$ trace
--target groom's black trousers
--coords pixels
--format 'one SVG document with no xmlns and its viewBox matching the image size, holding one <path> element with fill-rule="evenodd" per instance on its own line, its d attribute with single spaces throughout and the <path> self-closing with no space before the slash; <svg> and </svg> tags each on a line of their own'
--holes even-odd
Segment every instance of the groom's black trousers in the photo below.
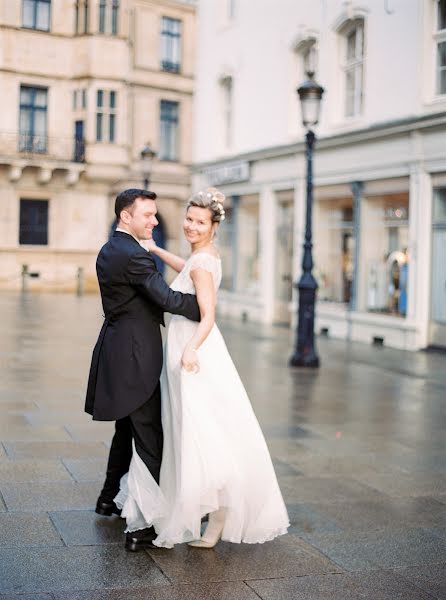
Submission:
<svg viewBox="0 0 446 600">
<path fill-rule="evenodd" d="M 100 498 L 105 501 L 112 501 L 119 491 L 119 485 L 121 477 L 128 472 L 132 454 L 132 439 L 134 439 L 137 453 L 143 461 L 158 484 L 160 472 L 163 444 L 163 434 L 161 420 L 161 400 L 160 385 L 158 385 L 150 399 L 139 408 L 128 416 L 116 421 L 115 430 L 110 449 L 106 478 Z"/>
</svg>

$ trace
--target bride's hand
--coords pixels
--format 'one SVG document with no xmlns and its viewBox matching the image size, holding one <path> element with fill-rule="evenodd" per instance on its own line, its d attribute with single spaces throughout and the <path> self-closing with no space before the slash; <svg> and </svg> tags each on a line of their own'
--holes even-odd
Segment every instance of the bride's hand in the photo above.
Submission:
<svg viewBox="0 0 446 600">
<path fill-rule="evenodd" d="M 147 251 L 151 251 L 154 252 L 158 247 L 156 243 L 153 239 L 149 239 L 151 240 L 144 240 L 144 244 L 143 242 L 144 247 Z"/>
<path fill-rule="evenodd" d="M 182 366 L 186 371 L 194 373 L 198 372 L 200 368 L 197 354 L 196 350 L 192 349 L 190 346 L 186 346 L 186 347 L 183 353 L 181 362 Z"/>
</svg>

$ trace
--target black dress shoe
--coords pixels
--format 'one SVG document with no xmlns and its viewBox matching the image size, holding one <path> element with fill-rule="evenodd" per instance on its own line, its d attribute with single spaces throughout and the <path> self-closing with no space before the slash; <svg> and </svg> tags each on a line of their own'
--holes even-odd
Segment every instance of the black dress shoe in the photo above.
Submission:
<svg viewBox="0 0 446 600">
<path fill-rule="evenodd" d="M 153 540 L 157 537 L 157 535 L 153 527 L 133 532 L 127 532 L 126 537 L 125 548 L 130 551 L 135 552 L 149 548 L 158 548 L 153 544 Z"/>
<path fill-rule="evenodd" d="M 120 516 L 122 511 L 116 505 L 113 500 L 109 501 L 105 501 L 100 499 L 98 499 L 95 511 L 98 514 L 105 516 L 111 516 L 114 514 Z"/>
</svg>

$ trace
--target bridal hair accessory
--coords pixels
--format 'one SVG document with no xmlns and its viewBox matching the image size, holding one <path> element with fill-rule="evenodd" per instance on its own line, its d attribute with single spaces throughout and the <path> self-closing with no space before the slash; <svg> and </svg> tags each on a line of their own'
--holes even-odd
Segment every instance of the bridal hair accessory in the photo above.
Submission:
<svg viewBox="0 0 446 600">
<path fill-rule="evenodd" d="M 210 187 L 200 191 L 193 195 L 189 200 L 187 207 L 195 206 L 203 208 L 209 208 L 212 214 L 212 222 L 220 222 L 225 220 L 225 212 L 224 207 L 225 195 L 216 188 Z"/>
</svg>

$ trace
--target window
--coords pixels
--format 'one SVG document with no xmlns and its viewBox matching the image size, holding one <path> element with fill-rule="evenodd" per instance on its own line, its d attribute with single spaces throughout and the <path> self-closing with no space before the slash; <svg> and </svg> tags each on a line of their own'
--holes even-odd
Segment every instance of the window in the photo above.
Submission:
<svg viewBox="0 0 446 600">
<path fill-rule="evenodd" d="M 179 103 L 170 101 L 162 100 L 160 106 L 160 159 L 174 161 L 178 160 L 178 134 L 179 112 Z"/>
<path fill-rule="evenodd" d="M 441 95 L 446 94 L 446 0 L 437 0 L 437 7 L 436 32 L 436 42 L 437 46 L 436 53 L 436 88 L 437 94 Z"/>
<path fill-rule="evenodd" d="M 38 88 L 25 86 L 21 86 L 20 91 L 19 141 L 19 150 L 22 152 L 34 152 L 45 153 L 47 149 L 47 88 Z"/>
<path fill-rule="evenodd" d="M 220 79 L 222 95 L 223 107 L 223 138 L 226 149 L 230 147 L 232 143 L 233 119 L 233 77 L 227 76 Z"/>
<path fill-rule="evenodd" d="M 180 20 L 164 17 L 162 19 L 161 48 L 161 64 L 162 70 L 176 73 L 180 73 L 181 57 L 181 22 Z"/>
<path fill-rule="evenodd" d="M 77 89 L 73 91 L 73 110 L 81 110 L 86 108 L 87 104 L 87 98 L 86 89 Z"/>
<path fill-rule="evenodd" d="M 48 245 L 48 200 L 37 200 L 21 199 L 20 202 L 19 240 L 19 244 L 24 245 Z"/>
<path fill-rule="evenodd" d="M 407 314 L 408 292 L 408 279 L 411 275 L 408 247 L 409 198 L 407 193 L 403 193 L 364 198 L 361 207 L 362 222 L 361 229 L 361 269 L 364 269 L 365 279 L 365 289 L 362 294 L 368 311 L 385 313 L 403 317 Z"/>
<path fill-rule="evenodd" d="M 235 18 L 235 0 L 227 0 L 227 9 L 228 19 L 231 20 Z"/>
<path fill-rule="evenodd" d="M 45 31 L 50 31 L 50 14 L 51 0 L 23 0 L 22 27 Z"/>
<path fill-rule="evenodd" d="M 99 5 L 99 33 L 114 35 L 118 35 L 119 7 L 119 0 L 100 0 Z"/>
<path fill-rule="evenodd" d="M 345 62 L 344 66 L 345 78 L 345 116 L 350 117 L 357 116 L 362 112 L 363 94 L 363 79 L 364 57 L 364 26 L 363 22 L 358 22 L 354 27 L 349 29 L 344 36 L 345 46 Z"/>
<path fill-rule="evenodd" d="M 219 229 L 219 248 L 222 259 L 223 270 L 222 277 L 222 288 L 231 291 L 235 291 L 252 295 L 258 294 L 260 277 L 259 268 L 259 196 L 254 195 L 234 196 L 226 200 L 225 209 L 226 217 Z"/>
<path fill-rule="evenodd" d="M 348 197 L 329 199 L 321 199 L 315 204 L 314 237 L 315 241 L 314 245 L 315 267 L 314 274 L 319 286 L 318 293 L 318 298 L 323 301 L 349 304 L 351 297 L 353 277 L 354 253 L 353 220 L 352 200 Z"/>
<path fill-rule="evenodd" d="M 96 141 L 101 142 L 115 142 L 116 136 L 116 118 L 117 96 L 117 92 L 115 91 L 97 90 L 96 101 Z"/>
<path fill-rule="evenodd" d="M 437 323 L 446 324 L 446 262 L 444 259 L 446 244 L 446 188 L 434 189 L 433 221 L 432 244 L 432 272 L 431 281 L 432 291 L 431 296 L 432 300 L 431 309 L 431 319 Z"/>
<path fill-rule="evenodd" d="M 76 4 L 75 11 L 76 9 L 75 18 L 75 33 L 79 34 L 88 33 L 89 17 L 89 11 L 88 0 L 76 0 Z"/>
</svg>

